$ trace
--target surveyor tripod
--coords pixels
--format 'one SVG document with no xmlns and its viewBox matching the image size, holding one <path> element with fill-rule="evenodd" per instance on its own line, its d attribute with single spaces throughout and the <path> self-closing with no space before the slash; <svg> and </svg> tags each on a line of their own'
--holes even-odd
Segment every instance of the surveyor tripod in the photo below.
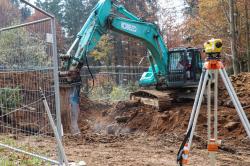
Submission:
<svg viewBox="0 0 250 166">
<path fill-rule="evenodd" d="M 219 144 L 218 137 L 218 121 L 217 117 L 218 105 L 218 79 L 219 75 L 220 75 L 227 90 L 235 108 L 243 126 L 249 138 L 250 138 L 250 125 L 246 115 L 239 100 L 237 96 L 230 80 L 227 74 L 223 64 L 220 57 L 219 52 L 216 56 L 208 56 L 208 57 L 204 65 L 204 68 L 201 76 L 196 95 L 190 119 L 189 121 L 187 133 L 178 153 L 177 157 L 177 161 L 179 165 L 184 165 L 188 163 L 188 157 L 192 143 L 193 138 L 202 102 L 205 91 L 207 88 L 207 103 L 208 125 L 208 144 L 207 148 L 210 155 L 210 166 L 216 166 L 215 156 L 218 149 Z M 213 113 L 214 118 L 211 118 L 211 87 L 212 81 L 214 84 L 214 106 Z M 211 121 L 213 121 L 213 130 L 211 127 Z M 212 135 L 212 130 L 214 131 Z"/>
</svg>

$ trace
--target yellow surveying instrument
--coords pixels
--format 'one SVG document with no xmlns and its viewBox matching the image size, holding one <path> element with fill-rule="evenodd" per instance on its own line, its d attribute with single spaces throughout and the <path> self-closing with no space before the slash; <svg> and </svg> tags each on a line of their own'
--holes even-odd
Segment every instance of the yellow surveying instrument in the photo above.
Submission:
<svg viewBox="0 0 250 166">
<path fill-rule="evenodd" d="M 236 110 L 238 115 L 245 130 L 250 139 L 250 125 L 246 115 L 237 96 L 230 80 L 227 74 L 223 64 L 221 61 L 222 40 L 220 39 L 212 39 L 204 44 L 204 50 L 207 56 L 204 64 L 202 73 L 198 87 L 191 115 L 188 126 L 187 132 L 185 137 L 181 145 L 177 155 L 177 162 L 180 166 L 184 165 L 188 163 L 188 157 L 191 147 L 196 125 L 200 111 L 201 106 L 205 90 L 207 90 L 207 113 L 208 117 L 207 120 L 208 140 L 207 147 L 209 154 L 209 161 L 211 166 L 216 166 L 216 153 L 218 150 L 219 143 L 218 138 L 218 120 L 217 116 L 218 106 L 218 75 L 220 75 L 227 90 Z M 212 81 L 214 84 L 214 90 L 213 114 L 214 118 L 211 117 L 212 113 L 211 104 L 211 85 Z M 213 120 L 213 135 L 211 129 L 212 122 L 212 118 Z"/>
</svg>

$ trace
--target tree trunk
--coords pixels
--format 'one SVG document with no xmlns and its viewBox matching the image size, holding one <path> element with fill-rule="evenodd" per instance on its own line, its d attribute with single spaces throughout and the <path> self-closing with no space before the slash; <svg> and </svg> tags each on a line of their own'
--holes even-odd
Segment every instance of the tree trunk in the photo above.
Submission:
<svg viewBox="0 0 250 166">
<path fill-rule="evenodd" d="M 236 40 L 235 23 L 234 10 L 235 12 L 234 8 L 235 10 L 234 4 L 235 6 L 234 0 L 229 0 L 230 16 L 230 28 L 231 44 L 231 48 L 233 63 L 233 67 L 234 73 L 235 75 L 239 73 L 240 71 L 239 67 L 239 63 L 237 55 Z"/>
<path fill-rule="evenodd" d="M 248 8 L 248 6 L 249 0 L 245 0 L 245 6 L 246 22 L 246 46 L 247 50 L 246 48 L 247 58 L 247 64 L 248 72 L 250 72 L 250 27 L 249 23 L 250 25 L 249 18 L 250 20 L 249 15 L 250 8 Z"/>
</svg>

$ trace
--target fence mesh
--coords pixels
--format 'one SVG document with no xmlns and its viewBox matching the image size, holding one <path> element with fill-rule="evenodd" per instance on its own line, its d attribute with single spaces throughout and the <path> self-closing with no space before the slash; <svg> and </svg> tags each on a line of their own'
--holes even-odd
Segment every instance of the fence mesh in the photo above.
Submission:
<svg viewBox="0 0 250 166">
<path fill-rule="evenodd" d="M 55 46 L 53 42 L 53 25 L 52 19 L 40 13 L 40 17 L 30 21 L 30 18 L 23 20 L 20 15 L 16 15 L 15 22 L 12 22 L 11 27 L 5 27 L 0 30 L 0 144 L 6 145 L 16 149 L 22 150 L 40 156 L 47 156 L 48 160 L 50 158 L 57 159 L 56 142 L 45 111 L 39 91 L 40 86 L 44 91 L 50 108 L 54 118 L 56 121 L 55 85 L 53 59 L 54 54 L 53 49 Z M 9 149 L 4 149 L 0 147 L 0 165 L 49 165 L 50 163 L 36 158 L 19 153 L 10 153 Z M 21 26 L 24 23 L 35 21 L 37 22 Z M 33 14 L 39 12 L 34 9 L 30 9 Z"/>
<path fill-rule="evenodd" d="M 142 73 L 148 70 L 148 67 L 140 66 L 92 66 L 91 65 L 90 70 L 93 75 L 94 79 L 94 87 L 93 85 L 93 81 L 90 73 L 87 67 L 83 67 L 81 74 L 83 88 L 83 93 L 89 97 L 90 99 L 95 100 L 113 102 L 117 101 L 126 100 L 129 98 L 129 93 L 138 89 L 139 88 L 139 84 L 138 83 L 142 75 Z"/>
</svg>

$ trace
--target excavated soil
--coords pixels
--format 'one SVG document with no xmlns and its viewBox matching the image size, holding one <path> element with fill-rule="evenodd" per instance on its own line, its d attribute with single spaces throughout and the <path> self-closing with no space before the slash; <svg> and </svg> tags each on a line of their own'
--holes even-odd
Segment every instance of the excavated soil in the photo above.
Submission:
<svg viewBox="0 0 250 166">
<path fill-rule="evenodd" d="M 243 107 L 248 108 L 250 107 L 250 73 L 242 73 L 235 76 L 231 76 L 230 78 L 236 93 Z M 220 92 L 219 94 L 220 104 L 226 106 L 230 107 L 234 107 L 232 102 L 224 85 L 223 83 L 222 85 L 222 81 L 220 81 L 219 92 Z"/>
<path fill-rule="evenodd" d="M 184 134 L 187 128 L 192 108 L 192 103 L 186 103 L 178 104 L 178 106 L 174 106 L 168 110 L 164 112 L 159 112 L 153 108 L 148 106 L 143 105 L 139 103 L 126 101 L 128 102 L 119 102 L 113 106 L 93 104 L 95 108 L 93 109 L 85 109 L 86 105 L 82 106 L 82 110 L 80 116 L 80 127 L 82 132 L 85 133 L 93 132 L 95 133 L 111 135 L 117 136 L 123 134 L 129 134 L 139 132 L 147 133 L 148 135 L 155 136 L 161 135 L 167 133 L 172 133 L 180 135 Z M 233 108 L 223 107 L 219 107 L 218 114 L 218 128 L 219 136 L 223 141 L 232 140 L 231 142 L 238 145 L 242 144 L 243 145 L 246 140 L 247 135 L 236 112 Z M 207 119 L 206 106 L 204 105 L 201 109 L 196 129 L 197 133 L 202 139 L 206 140 L 207 128 Z M 245 113 L 250 120 L 250 109 L 245 109 Z"/>
<path fill-rule="evenodd" d="M 176 155 L 179 147 L 183 139 L 187 126 L 192 107 L 192 103 L 182 103 L 172 107 L 164 112 L 160 112 L 150 107 L 133 102 L 120 102 L 114 105 L 93 102 L 83 98 L 82 101 L 79 124 L 81 129 L 82 135 L 77 137 L 69 136 L 65 136 L 65 147 L 70 160 L 75 161 L 85 160 L 89 166 L 133 166 L 137 165 L 144 166 L 160 166 L 164 165 L 168 166 L 172 166 L 176 165 Z M 250 165 L 250 141 L 247 139 L 246 134 L 236 114 L 234 109 L 225 107 L 220 107 L 219 112 L 219 137 L 222 141 L 217 160 L 219 165 L 226 166 L 230 165 L 237 166 L 246 166 Z M 206 130 L 206 106 L 204 105 L 201 110 L 194 139 L 194 142 L 190 157 L 190 165 L 201 166 L 205 166 L 209 165 L 208 154 L 206 150 L 207 131 Z M 250 113 L 250 109 L 245 109 L 249 118 Z"/>
<path fill-rule="evenodd" d="M 176 154 L 185 134 L 192 108 L 193 102 L 177 103 L 163 112 L 159 112 L 153 108 L 134 102 L 127 101 L 114 104 L 94 102 L 82 97 L 80 108 L 80 115 L 78 123 L 82 134 L 78 136 L 65 135 L 64 139 L 65 151 L 70 161 L 78 161 L 83 160 L 87 162 L 88 166 L 160 166 L 164 165 L 168 166 L 172 166 L 176 165 Z M 222 99 L 218 112 L 218 120 L 219 138 L 222 142 L 217 158 L 218 165 L 223 166 L 246 166 L 250 165 L 250 142 L 235 110 L 230 103 L 230 100 L 226 94 L 225 88 L 220 87 L 220 99 Z M 206 105 L 203 103 L 199 117 L 193 144 L 190 156 L 190 165 L 201 166 L 205 166 L 209 165 L 208 153 L 206 149 L 207 133 L 207 120 Z M 244 105 L 246 114 L 250 120 L 249 95 L 249 73 L 242 74 L 231 78 L 241 102 Z M 47 147 L 50 147 L 50 140 L 46 140 Z M 41 142 L 37 142 L 38 147 Z"/>
<path fill-rule="evenodd" d="M 72 160 L 84 160 L 91 165 L 97 166 L 102 165 L 169 165 L 169 166 L 176 165 L 176 154 L 185 134 L 192 108 L 193 102 L 177 103 L 167 110 L 160 112 L 151 107 L 146 106 L 136 102 L 119 102 L 113 105 L 105 103 L 98 103 L 91 101 L 86 98 L 82 98 L 79 124 L 82 134 L 78 137 L 67 136 L 65 139 L 66 148 Z M 250 142 L 235 110 L 230 103 L 230 100 L 224 87 L 220 86 L 219 96 L 221 100 L 218 112 L 218 133 L 221 144 L 218 157 L 218 165 L 234 165 L 245 166 L 250 165 Z M 195 134 L 193 148 L 191 152 L 190 165 L 209 165 L 208 155 L 206 150 L 207 134 L 207 110 L 205 102 L 201 109 Z M 249 97 L 250 91 L 249 83 L 250 77 L 250 73 L 243 73 L 235 77 L 231 77 L 234 86 L 241 102 L 245 109 L 246 116 L 250 119 Z M 80 148 L 72 148 L 76 146 Z M 81 155 L 75 155 L 76 153 Z"/>
</svg>

